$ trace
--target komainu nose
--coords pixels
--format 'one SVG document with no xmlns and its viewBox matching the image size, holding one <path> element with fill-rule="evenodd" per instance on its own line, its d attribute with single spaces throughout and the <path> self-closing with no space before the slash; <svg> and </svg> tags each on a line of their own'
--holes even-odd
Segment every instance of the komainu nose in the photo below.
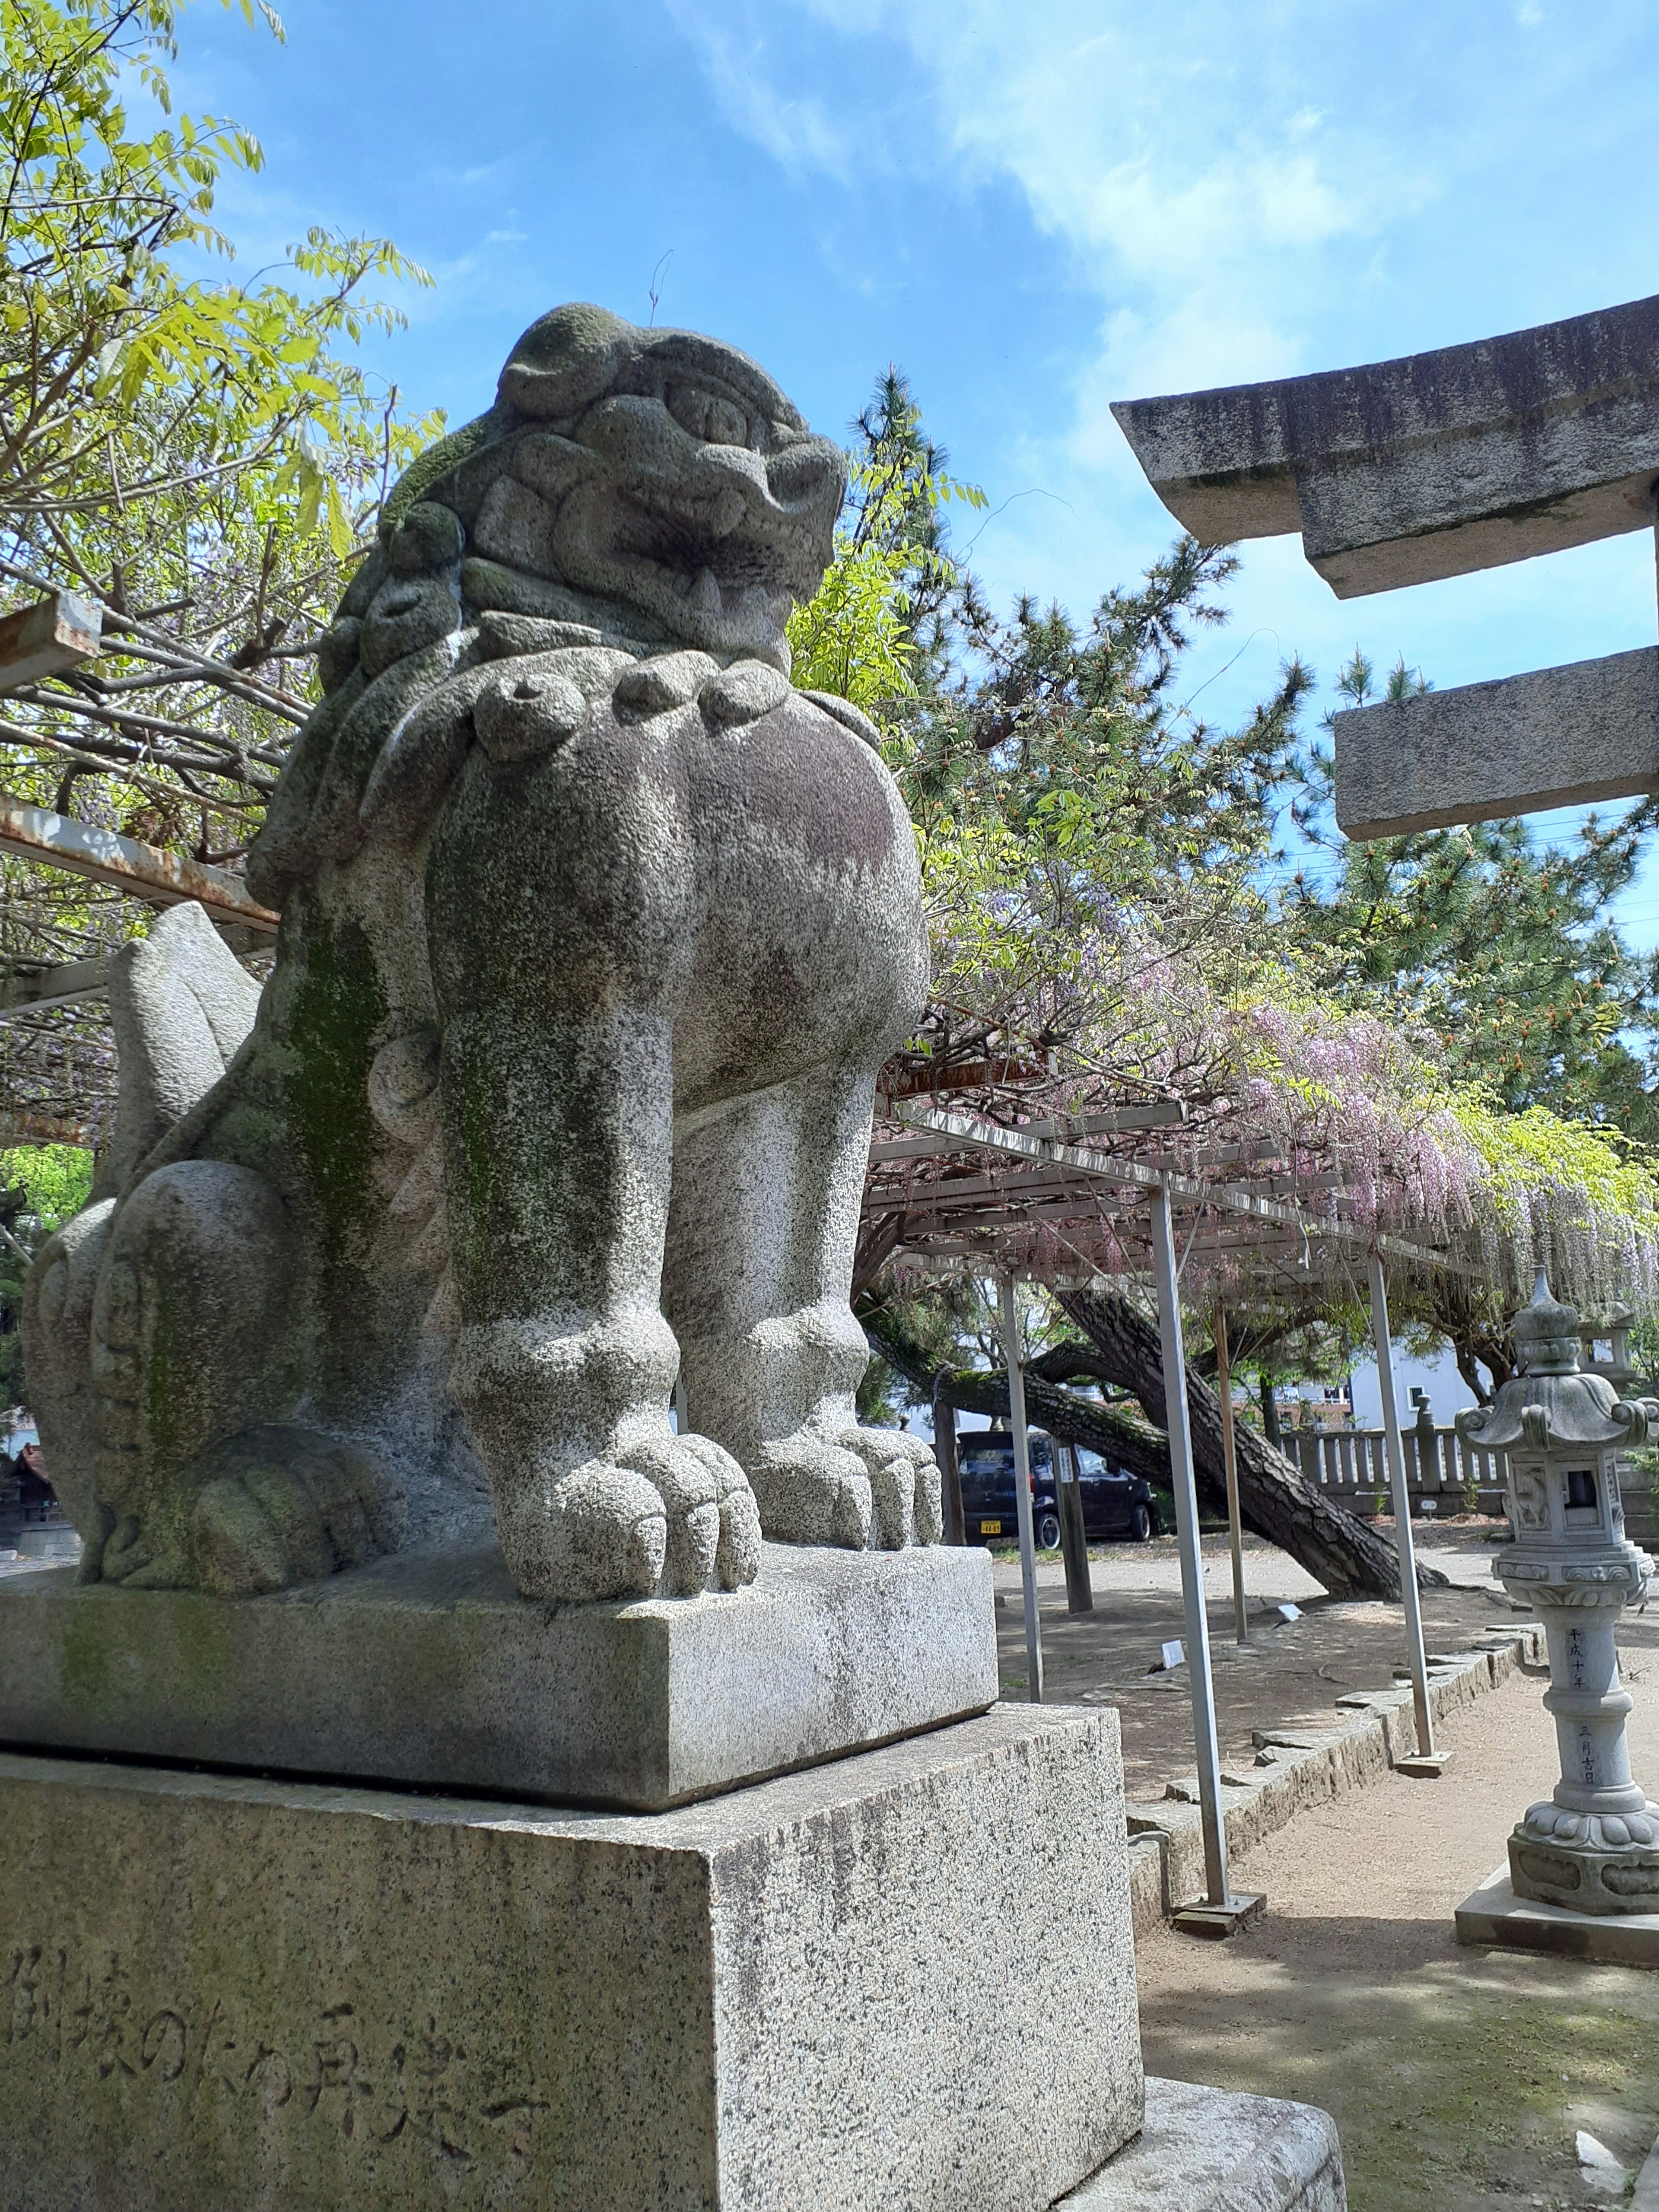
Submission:
<svg viewBox="0 0 1659 2212">
<path fill-rule="evenodd" d="M 771 496 L 781 506 L 794 511 L 824 509 L 832 517 L 839 507 L 845 485 L 845 460 L 841 450 L 830 440 L 807 436 L 786 447 L 767 460 L 767 477 Z"/>
</svg>

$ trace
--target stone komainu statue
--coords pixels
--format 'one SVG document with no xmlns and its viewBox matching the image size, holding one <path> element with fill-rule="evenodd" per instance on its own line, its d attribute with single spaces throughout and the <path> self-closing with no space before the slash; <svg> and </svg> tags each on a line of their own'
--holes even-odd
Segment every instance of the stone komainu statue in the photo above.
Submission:
<svg viewBox="0 0 1659 2212">
<path fill-rule="evenodd" d="M 28 1279 L 23 1330 L 30 1384 L 52 1478 L 85 1541 L 84 1575 L 131 1585 L 254 1592 L 317 1577 L 384 1551 L 458 1540 L 494 1513 L 510 1573 L 526 1596 L 592 1599 L 738 1586 L 757 1572 L 760 1537 L 855 1547 L 938 1540 L 939 1473 L 921 1445 L 857 1425 L 852 1395 L 868 1355 L 848 1298 L 877 1070 L 921 1012 L 927 971 L 917 868 L 906 811 L 855 709 L 790 689 L 783 623 L 830 558 L 843 464 L 753 362 L 720 343 L 568 306 L 538 321 L 512 351 L 491 410 L 420 458 L 398 484 L 320 652 L 325 696 L 300 735 L 249 862 L 250 887 L 283 914 L 274 973 L 260 995 L 194 907 L 175 908 L 115 964 L 122 1097 L 100 1197 L 43 1249 Z M 696 1432 L 677 1437 L 667 1408 L 679 1375 Z"/>
</svg>

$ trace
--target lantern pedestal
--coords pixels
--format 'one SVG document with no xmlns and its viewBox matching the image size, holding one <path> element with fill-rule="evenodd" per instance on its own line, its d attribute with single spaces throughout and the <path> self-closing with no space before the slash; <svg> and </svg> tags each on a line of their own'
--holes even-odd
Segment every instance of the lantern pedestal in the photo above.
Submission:
<svg viewBox="0 0 1659 2212">
<path fill-rule="evenodd" d="M 1631 1776 L 1625 1728 L 1633 1700 L 1620 1683 L 1613 1632 L 1628 1591 L 1639 1591 L 1645 1583 L 1649 1561 L 1632 1545 L 1602 1563 L 1605 1583 L 1550 1588 L 1532 1584 L 1547 1640 L 1552 1685 L 1542 1700 L 1556 1722 L 1563 1776 L 1551 1798 L 1531 1806 L 1509 1839 L 1510 1881 L 1516 1897 L 1583 1914 L 1622 1915 L 1659 1913 L 1659 1812 Z"/>
<path fill-rule="evenodd" d="M 1465 1945 L 1548 1953 L 1601 1963 L 1659 1969 L 1659 1911 L 1597 1913 L 1572 1910 L 1516 1895 L 1508 1864 L 1499 1867 L 1455 1909 L 1455 1920 L 1458 1942 Z"/>
</svg>

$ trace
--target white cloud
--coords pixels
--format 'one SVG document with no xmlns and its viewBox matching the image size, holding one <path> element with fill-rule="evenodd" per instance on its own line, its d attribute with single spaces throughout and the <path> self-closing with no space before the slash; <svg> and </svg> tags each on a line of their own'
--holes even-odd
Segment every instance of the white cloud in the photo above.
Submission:
<svg viewBox="0 0 1659 2212">
<path fill-rule="evenodd" d="M 815 169 L 843 184 L 849 180 L 860 164 L 858 138 L 820 100 L 793 90 L 778 65 L 780 58 L 751 7 L 742 3 L 721 13 L 695 0 L 666 0 L 670 15 L 699 53 L 707 76 L 729 121 L 793 174 Z"/>
<path fill-rule="evenodd" d="M 1024 194 L 1036 227 L 1071 251 L 1081 277 L 1107 301 L 1100 358 L 1080 393 L 1079 457 L 1112 441 L 1100 399 L 1112 393 L 1240 380 L 1302 367 L 1306 322 L 1293 310 L 1326 283 L 1334 254 L 1364 270 L 1391 222 L 1431 200 L 1443 182 L 1419 135 L 1402 133 L 1373 88 L 1343 82 L 1361 10 L 1328 0 L 1279 0 L 1247 9 L 1220 0 L 669 0 L 731 122 L 796 174 L 815 167 L 843 184 L 872 164 L 957 173 L 964 185 L 1011 179 Z"/>
</svg>

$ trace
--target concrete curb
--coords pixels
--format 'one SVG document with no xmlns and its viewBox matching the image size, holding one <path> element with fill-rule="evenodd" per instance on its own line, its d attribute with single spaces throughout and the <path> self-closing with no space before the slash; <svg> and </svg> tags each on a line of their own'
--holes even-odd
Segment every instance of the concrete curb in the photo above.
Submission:
<svg viewBox="0 0 1659 2212">
<path fill-rule="evenodd" d="M 1345 1696 L 1336 1700 L 1337 1724 L 1330 1728 L 1285 1728 L 1255 1731 L 1255 1765 L 1242 1772 L 1223 1762 L 1223 1814 L 1230 1856 L 1242 1855 L 1309 1806 L 1334 1800 L 1376 1780 L 1416 1749 L 1412 1692 L 1408 1686 Z M 1136 1936 L 1168 1918 L 1176 1905 L 1203 1893 L 1205 1873 L 1196 1776 L 1169 1783 L 1162 1802 L 1127 1803 L 1133 1921 Z M 1545 1663 L 1543 1629 L 1533 1622 L 1486 1633 L 1462 1653 L 1430 1655 L 1430 1703 L 1437 1722 L 1502 1685 L 1522 1666 Z"/>
</svg>

